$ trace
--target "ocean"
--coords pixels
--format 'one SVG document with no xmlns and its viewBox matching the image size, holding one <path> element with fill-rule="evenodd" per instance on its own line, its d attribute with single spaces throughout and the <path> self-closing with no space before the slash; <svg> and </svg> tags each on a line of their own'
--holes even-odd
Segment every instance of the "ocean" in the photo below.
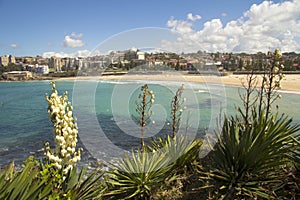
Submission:
<svg viewBox="0 0 300 200">
<path fill-rule="evenodd" d="M 141 81 L 56 81 L 56 87 L 60 94 L 67 91 L 74 108 L 74 114 L 77 118 L 80 139 L 79 146 L 83 148 L 82 163 L 94 163 L 98 161 L 108 161 L 121 155 L 126 151 L 139 147 L 140 141 L 140 130 L 135 121 L 136 116 L 135 103 L 140 92 L 140 87 L 145 83 Z M 28 156 L 32 155 L 38 157 L 43 157 L 43 143 L 48 140 L 53 145 L 52 125 L 47 112 L 47 103 L 45 97 L 45 93 L 51 94 L 51 86 L 49 81 L 33 81 L 31 82 L 0 82 L 0 166 L 6 165 L 13 161 L 17 164 L 22 163 Z M 183 95 L 187 100 L 181 107 L 186 107 L 182 114 L 180 133 L 188 135 L 190 139 L 202 137 L 208 133 L 213 134 L 218 128 L 217 124 L 224 114 L 229 115 L 236 113 L 235 106 L 240 105 L 239 94 L 240 88 L 231 86 L 211 85 L 196 83 L 185 83 L 185 89 Z M 152 107 L 153 113 L 145 129 L 147 142 L 154 137 L 163 136 L 170 133 L 170 124 L 171 100 L 181 83 L 176 82 L 148 81 L 149 89 L 155 93 L 155 101 Z M 300 123 L 300 93 L 280 91 L 282 98 L 276 101 L 280 113 L 284 113 L 293 118 L 293 123 Z"/>
</svg>

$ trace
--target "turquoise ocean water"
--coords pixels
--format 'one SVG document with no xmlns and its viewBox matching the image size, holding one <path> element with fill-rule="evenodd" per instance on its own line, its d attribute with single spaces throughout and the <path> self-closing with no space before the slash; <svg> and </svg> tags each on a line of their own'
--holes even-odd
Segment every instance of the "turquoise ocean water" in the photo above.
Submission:
<svg viewBox="0 0 300 200">
<path fill-rule="evenodd" d="M 68 91 L 70 98 L 74 100 L 74 113 L 78 117 L 79 135 L 81 139 L 80 146 L 87 146 L 83 156 L 83 162 L 93 161 L 93 154 L 98 150 L 97 159 L 109 159 L 115 155 L 117 150 L 127 151 L 134 147 L 139 146 L 139 133 L 132 117 L 135 113 L 134 102 L 140 92 L 139 88 L 143 83 L 138 81 L 128 82 L 116 82 L 102 81 L 98 82 L 86 81 L 58 81 L 56 85 L 59 92 Z M 41 156 L 43 152 L 43 142 L 50 141 L 53 145 L 52 125 L 49 120 L 47 109 L 47 104 L 44 94 L 52 92 L 48 81 L 34 81 L 32 82 L 0 82 L 0 166 L 10 163 L 13 159 L 16 163 L 20 163 L 30 155 Z M 202 137 L 204 130 L 209 131 L 216 130 L 217 118 L 221 112 L 228 115 L 236 113 L 235 106 L 239 104 L 238 88 L 218 85 L 192 84 L 186 83 L 186 89 L 183 96 L 187 98 L 182 124 L 182 132 L 192 132 L 191 137 Z M 169 133 L 168 118 L 170 111 L 170 101 L 180 84 L 173 82 L 149 82 L 149 88 L 155 92 L 155 103 L 153 107 L 154 113 L 149 124 L 149 137 Z M 277 103 L 281 113 L 287 114 L 294 119 L 294 123 L 300 123 L 300 94 L 282 92 L 282 98 Z M 101 128 L 102 135 L 97 134 Z M 111 145 L 117 147 L 110 149 Z"/>
</svg>

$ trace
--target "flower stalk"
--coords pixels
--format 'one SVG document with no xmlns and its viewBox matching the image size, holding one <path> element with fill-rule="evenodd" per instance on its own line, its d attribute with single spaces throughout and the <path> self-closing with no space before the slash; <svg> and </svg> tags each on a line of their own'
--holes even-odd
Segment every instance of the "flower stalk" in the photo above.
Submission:
<svg viewBox="0 0 300 200">
<path fill-rule="evenodd" d="M 140 127 L 141 129 L 141 148 L 144 149 L 145 145 L 144 139 L 145 135 L 145 126 L 148 124 L 153 113 L 151 110 L 152 105 L 154 104 L 154 99 L 155 97 L 153 91 L 149 91 L 149 89 L 148 84 L 146 84 L 141 87 L 141 92 L 138 97 L 138 100 L 135 101 L 136 107 L 136 112 L 138 116 L 139 117 L 137 117 L 133 115 L 133 117 Z"/>
<path fill-rule="evenodd" d="M 174 139 L 176 136 L 180 127 L 181 117 L 184 110 L 186 109 L 183 105 L 186 100 L 186 98 L 182 98 L 182 94 L 184 89 L 184 84 L 182 84 L 178 89 L 171 103 L 171 115 L 172 133 L 172 138 Z"/>
<path fill-rule="evenodd" d="M 275 53 L 270 52 L 268 53 L 270 60 L 270 62 L 266 72 L 263 75 L 262 79 L 261 92 L 260 90 L 259 115 L 262 111 L 262 104 L 264 104 L 264 108 L 266 109 L 266 113 L 267 117 L 265 118 L 268 118 L 271 108 L 271 106 L 276 99 L 279 98 L 279 93 L 278 95 L 277 90 L 281 88 L 281 87 L 280 83 L 284 76 L 281 71 L 284 69 L 284 66 L 280 63 L 282 56 L 281 52 L 277 49 L 273 52 Z"/>
</svg>

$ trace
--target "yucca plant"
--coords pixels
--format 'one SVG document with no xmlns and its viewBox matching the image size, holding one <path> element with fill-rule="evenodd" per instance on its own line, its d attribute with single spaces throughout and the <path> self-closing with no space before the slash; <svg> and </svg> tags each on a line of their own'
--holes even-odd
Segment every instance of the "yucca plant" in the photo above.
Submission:
<svg viewBox="0 0 300 200">
<path fill-rule="evenodd" d="M 48 103 L 48 111 L 50 119 L 54 126 L 54 139 L 56 147 L 54 151 L 50 149 L 49 143 L 45 143 L 45 155 L 46 159 L 40 163 L 41 165 L 41 178 L 52 184 L 54 187 L 50 196 L 49 199 L 100 199 L 102 193 L 105 189 L 101 181 L 103 173 L 91 173 L 84 179 L 85 168 L 81 168 L 81 172 L 77 173 L 76 163 L 80 161 L 81 157 L 80 149 L 76 150 L 78 139 L 77 140 L 78 129 L 76 119 L 73 115 L 71 102 L 69 102 L 67 92 L 62 95 L 59 95 L 54 82 L 51 82 L 52 88 L 52 92 L 50 96 L 46 95 L 46 99 Z"/>
<path fill-rule="evenodd" d="M 0 174 L 0 200 L 13 200 L 20 199 L 24 200 L 41 199 L 46 199 L 52 190 L 52 185 L 47 182 L 46 180 L 42 180 L 39 175 L 40 175 L 40 170 L 37 161 L 33 157 L 29 157 L 26 161 L 24 165 L 22 170 L 17 170 L 12 166 L 8 168 Z"/>
<path fill-rule="evenodd" d="M 106 187 L 102 180 L 103 176 L 104 173 L 99 171 L 100 170 L 96 170 L 90 173 L 84 178 L 84 173 L 85 175 L 86 168 L 82 168 L 79 174 L 77 174 L 77 168 L 73 168 L 67 175 L 63 187 L 65 191 L 63 195 L 64 199 L 80 200 L 83 199 L 101 199 L 103 194 L 106 189 Z"/>
<path fill-rule="evenodd" d="M 102 181 L 103 172 L 96 171 L 84 176 L 85 168 L 84 168 L 78 173 L 74 163 L 80 160 L 80 152 L 75 153 L 68 165 L 62 165 L 68 170 L 62 170 L 61 162 L 62 154 L 68 151 L 63 152 L 63 148 L 60 148 L 63 139 L 67 134 L 63 132 L 63 136 L 55 137 L 57 146 L 57 150 L 62 152 L 54 156 L 46 146 L 46 159 L 42 160 L 39 162 L 32 157 L 29 157 L 23 165 L 21 169 L 15 169 L 14 164 L 10 164 L 6 169 L 0 171 L 0 200 L 14 200 L 19 199 L 23 200 L 56 199 L 66 199 L 70 200 L 83 199 L 101 199 L 102 194 L 106 188 Z M 49 110 L 51 120 L 54 121 L 53 116 L 58 113 L 56 107 L 60 107 L 58 101 L 63 104 L 62 108 L 65 109 L 65 106 L 69 106 L 66 113 L 64 109 L 61 116 L 64 120 L 71 119 L 65 124 L 74 126 L 70 129 L 73 135 L 77 136 L 77 125 L 75 125 L 72 116 L 72 109 L 70 104 L 66 104 L 67 95 L 59 96 L 58 97 L 54 82 L 53 84 L 52 93 L 51 97 L 47 97 L 49 104 Z M 62 125 L 56 125 L 54 133 L 60 133 L 67 130 L 57 130 L 62 129 Z M 76 137 L 72 137 L 73 141 L 68 140 L 68 143 L 72 143 L 75 150 L 77 141 Z M 70 153 L 76 151 L 71 149 L 67 152 Z M 70 158 L 70 154 L 66 157 Z M 71 137 L 67 137 L 69 140 Z"/>
<path fill-rule="evenodd" d="M 225 118 L 222 130 L 219 134 L 218 141 L 209 157 L 211 162 L 207 165 L 212 169 L 206 175 L 207 180 L 213 180 L 213 185 L 205 185 L 204 187 L 211 187 L 218 198 L 232 199 L 241 198 L 278 198 L 276 192 L 282 189 L 285 185 L 283 169 L 290 163 L 291 154 L 296 149 L 295 140 L 300 137 L 296 132 L 300 130 L 299 125 L 292 125 L 292 119 L 283 115 L 280 117 L 271 110 L 271 105 L 281 96 L 276 92 L 280 87 L 280 83 L 283 76 L 281 72 L 284 66 L 280 64 L 281 53 L 276 49 L 274 53 L 268 52 L 270 62 L 266 64 L 266 71 L 262 77 L 262 81 L 259 88 L 256 76 L 250 74 L 247 79 L 247 83 L 242 83 L 246 93 L 240 93 L 244 108 L 238 107 L 239 116 L 229 118 Z"/>
<path fill-rule="evenodd" d="M 276 191 L 276 187 L 279 187 L 281 183 L 281 167 L 289 161 L 289 156 L 295 147 L 293 137 L 300 137 L 296 133 L 300 130 L 300 126 L 291 124 L 292 120 L 284 116 L 272 115 L 267 118 L 264 112 L 257 116 L 253 110 L 253 121 L 245 130 L 245 123 L 237 118 L 225 119 L 221 134 L 219 134 L 219 138 L 212 155 L 213 167 L 209 175 L 211 179 L 216 181 L 219 185 L 218 191 L 226 198 L 249 197 L 255 197 L 272 198 Z"/>
<path fill-rule="evenodd" d="M 182 115 L 186 107 L 183 105 L 187 98 L 183 98 L 182 96 L 184 89 L 184 85 L 182 84 L 177 91 L 172 99 L 171 106 L 171 111 L 170 115 L 171 121 L 170 120 L 172 134 L 165 137 L 167 138 L 156 138 L 152 140 L 150 145 L 147 146 L 147 150 L 150 152 L 160 151 L 164 151 L 171 160 L 174 167 L 181 170 L 185 167 L 191 167 L 192 164 L 198 157 L 202 143 L 202 140 L 197 140 L 189 141 L 187 137 L 183 135 L 179 135 L 179 129 L 181 122 Z"/>
<path fill-rule="evenodd" d="M 285 196 L 290 196 L 291 198 L 289 199 L 299 199 L 300 197 L 300 141 L 299 137 L 294 139 L 296 147 L 293 149 L 293 153 L 291 155 L 292 166 L 290 166 L 285 169 L 286 179 L 285 179 L 287 184 L 286 185 L 283 192 Z"/>
<path fill-rule="evenodd" d="M 166 138 L 160 138 L 154 139 L 148 147 L 148 151 L 154 151 L 152 152 L 160 151 L 165 152 L 167 157 L 169 158 L 173 168 L 170 169 L 170 176 L 166 179 L 164 184 L 159 188 L 155 192 L 153 198 L 158 199 L 181 199 L 185 193 L 185 190 L 190 182 L 191 177 L 194 176 L 196 167 L 198 167 L 198 163 L 199 153 L 201 149 L 202 140 L 197 140 L 189 141 L 186 136 L 178 135 L 174 138 L 168 135 Z"/>
<path fill-rule="evenodd" d="M 179 135 L 174 138 L 168 135 L 166 138 L 157 138 L 151 141 L 151 144 L 147 147 L 150 152 L 162 151 L 166 153 L 173 165 L 173 169 L 177 168 L 176 172 L 180 172 L 181 171 L 186 167 L 190 169 L 191 169 L 194 163 L 198 159 L 201 148 L 201 146 L 203 142 L 202 140 L 198 140 L 188 141 L 187 137 L 182 135 Z"/>
<path fill-rule="evenodd" d="M 22 169 L 17 170 L 11 165 L 0 173 L 0 200 L 11 200 L 20 199 L 24 200 L 43 199 L 70 199 L 74 200 L 85 199 L 101 199 L 102 194 L 106 188 L 101 180 L 104 173 L 97 171 L 93 172 L 88 175 L 84 178 L 85 169 L 82 169 L 78 175 L 77 173 L 77 169 L 73 168 L 67 175 L 60 190 L 54 190 L 54 185 L 49 176 L 45 176 L 43 169 L 38 161 L 31 157 L 29 157 L 24 164 Z"/>
<path fill-rule="evenodd" d="M 166 153 L 162 152 L 148 153 L 144 151 L 139 150 L 135 153 L 136 152 L 132 151 L 131 156 L 125 153 L 125 158 L 121 158 L 118 163 L 113 165 L 112 169 L 107 172 L 107 183 L 109 187 L 109 192 L 104 196 L 120 199 L 149 199 L 151 196 L 154 189 L 159 187 L 165 180 L 170 174 L 171 165 L 169 165 L 170 159 L 166 155 Z"/>
</svg>

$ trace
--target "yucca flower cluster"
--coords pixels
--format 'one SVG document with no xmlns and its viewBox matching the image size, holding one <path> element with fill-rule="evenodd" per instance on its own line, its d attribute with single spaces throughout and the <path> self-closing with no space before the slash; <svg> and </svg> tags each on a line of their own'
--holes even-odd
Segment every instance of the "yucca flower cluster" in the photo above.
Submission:
<svg viewBox="0 0 300 200">
<path fill-rule="evenodd" d="M 273 62 L 271 66 L 271 73 L 272 73 L 275 80 L 274 79 L 275 87 L 277 87 L 279 90 L 281 87 L 280 83 L 284 76 L 282 73 L 283 68 L 284 70 L 284 65 L 280 63 L 280 59 L 282 58 L 282 53 L 277 49 L 273 52 L 275 53 L 269 53 L 271 56 Z"/>
<path fill-rule="evenodd" d="M 45 154 L 48 159 L 53 165 L 57 170 L 62 170 L 63 174 L 67 174 L 69 170 L 73 168 L 80 159 L 80 149 L 76 150 L 78 130 L 77 124 L 72 112 L 73 109 L 71 104 L 68 100 L 67 91 L 63 95 L 59 95 L 55 87 L 55 83 L 51 81 L 52 89 L 52 93 L 50 96 L 46 95 L 46 99 L 48 103 L 48 112 L 50 116 L 50 119 L 54 126 L 53 132 L 56 145 L 55 151 L 51 151 L 48 141 L 45 145 Z"/>
</svg>

